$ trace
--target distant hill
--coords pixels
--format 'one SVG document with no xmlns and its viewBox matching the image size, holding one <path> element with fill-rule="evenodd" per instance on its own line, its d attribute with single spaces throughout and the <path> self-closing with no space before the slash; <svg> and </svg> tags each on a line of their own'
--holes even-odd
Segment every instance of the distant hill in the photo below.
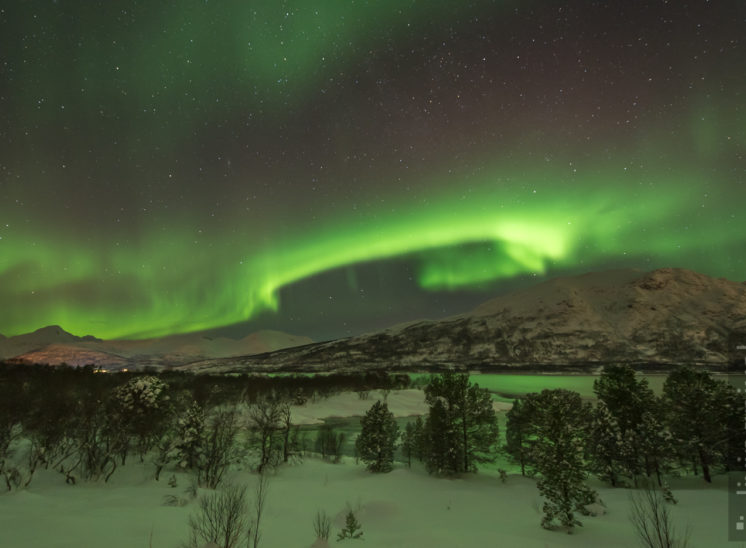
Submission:
<svg viewBox="0 0 746 548">
<path fill-rule="evenodd" d="M 557 278 L 495 298 L 484 303 L 471 312 L 442 320 L 414 322 L 371 334 L 285 349 L 260 355 L 204 360 L 183 366 L 183 370 L 199 372 L 241 372 L 263 370 L 317 370 L 430 368 L 437 367 L 482 368 L 531 368 L 536 369 L 589 368 L 608 363 L 621 363 L 660 368 L 685 363 L 724 369 L 739 358 L 735 346 L 746 343 L 746 284 L 711 277 L 684 269 L 665 268 L 647 272 L 628 269 Z"/>
<path fill-rule="evenodd" d="M 67 332 L 59 326 L 49 326 L 30 333 L 11 337 L 0 337 L 0 359 L 17 363 L 35 363 L 57 365 L 64 363 L 76 366 L 92 364 L 98 367 L 109 369 L 150 366 L 157 367 L 179 365 L 197 360 L 268 352 L 286 347 L 312 343 L 311 338 L 291 335 L 277 331 L 258 331 L 238 340 L 222 337 L 212 338 L 199 333 L 169 336 L 160 338 L 137 340 L 115 340 L 105 341 L 92 336 L 78 337 Z"/>
</svg>

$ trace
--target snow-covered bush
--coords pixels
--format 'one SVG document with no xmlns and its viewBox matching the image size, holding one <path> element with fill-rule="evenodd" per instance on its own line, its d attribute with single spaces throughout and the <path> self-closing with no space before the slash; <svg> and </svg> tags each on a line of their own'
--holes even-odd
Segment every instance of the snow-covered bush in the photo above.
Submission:
<svg viewBox="0 0 746 548">
<path fill-rule="evenodd" d="M 183 469 L 192 469 L 196 466 L 202 447 L 202 440 L 205 423 L 205 415 L 203 410 L 200 406 L 193 402 L 175 421 L 175 439 L 176 459 L 179 467 Z"/>
<path fill-rule="evenodd" d="M 120 422 L 120 427 L 124 429 L 134 441 L 137 449 L 142 459 L 146 452 L 153 447 L 155 442 L 162 433 L 171 408 L 166 384 L 156 376 L 146 375 L 133 378 L 123 385 L 115 389 L 113 395 L 117 417 Z"/>
</svg>

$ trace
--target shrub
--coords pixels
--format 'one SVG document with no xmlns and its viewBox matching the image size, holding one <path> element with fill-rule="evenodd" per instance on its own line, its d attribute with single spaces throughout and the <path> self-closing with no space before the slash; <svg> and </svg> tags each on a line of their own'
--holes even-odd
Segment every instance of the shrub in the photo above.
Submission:
<svg viewBox="0 0 746 548">
<path fill-rule="evenodd" d="M 686 548 L 688 544 L 688 530 L 682 536 L 676 532 L 663 494 L 650 486 L 646 487 L 632 495 L 631 500 L 630 519 L 643 548 Z"/>
<path fill-rule="evenodd" d="M 346 523 L 344 528 L 338 534 L 337 540 L 339 541 L 347 539 L 358 539 L 362 537 L 363 533 L 360 525 L 353 511 L 350 509 L 346 516 Z"/>
<path fill-rule="evenodd" d="M 208 543 L 213 543 L 223 548 L 234 548 L 243 543 L 249 527 L 248 508 L 245 495 L 246 487 L 239 485 L 232 485 L 221 491 L 204 496 L 199 499 L 198 511 L 190 516 L 188 522 L 190 531 L 190 535 L 187 548 L 201 548 Z"/>
<path fill-rule="evenodd" d="M 322 510 L 317 512 L 313 522 L 314 529 L 317 539 L 328 540 L 331 528 L 331 518 Z"/>
</svg>

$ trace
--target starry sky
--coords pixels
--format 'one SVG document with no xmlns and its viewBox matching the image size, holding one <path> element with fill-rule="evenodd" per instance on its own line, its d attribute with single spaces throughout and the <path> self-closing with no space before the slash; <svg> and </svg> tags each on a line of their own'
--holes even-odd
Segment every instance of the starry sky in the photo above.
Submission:
<svg viewBox="0 0 746 548">
<path fill-rule="evenodd" d="M 554 276 L 623 267 L 683 267 L 734 280 L 746 280 L 746 3 L 739 1 L 440 1 L 186 0 L 178 2 L 60 0 L 0 3 L 0 333 L 10 336 L 55 323 L 75 334 L 114 338 L 138 338 L 199 331 L 238 337 L 265 327 L 325 340 L 423 318 L 436 318 L 463 312 L 499 293 Z"/>
</svg>

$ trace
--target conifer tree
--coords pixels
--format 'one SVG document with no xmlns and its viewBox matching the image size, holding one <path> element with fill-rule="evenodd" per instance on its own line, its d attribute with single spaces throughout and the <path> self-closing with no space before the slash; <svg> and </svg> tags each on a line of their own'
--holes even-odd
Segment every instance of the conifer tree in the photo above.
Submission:
<svg viewBox="0 0 746 548">
<path fill-rule="evenodd" d="M 430 408 L 424 427 L 424 444 L 425 448 L 424 459 L 428 472 L 432 474 L 447 475 L 457 473 L 460 460 L 459 456 L 461 452 L 460 441 L 453 426 L 453 421 L 444 402 L 440 399 L 434 401 Z"/>
<path fill-rule="evenodd" d="M 356 441 L 356 447 L 360 457 L 370 471 L 375 472 L 388 472 L 392 470 L 394 453 L 399 432 L 398 426 L 386 403 L 382 403 L 379 399 L 361 419 L 361 432 Z"/>
<path fill-rule="evenodd" d="M 525 400 L 515 399 L 512 407 L 506 414 L 506 444 L 504 448 L 506 452 L 514 462 L 520 464 L 522 476 L 526 476 L 526 469 L 531 463 L 531 441 L 529 436 L 530 420 L 530 405 L 525 402 Z"/>
<path fill-rule="evenodd" d="M 416 427 L 414 422 L 409 422 L 406 426 L 401 438 L 401 445 L 402 453 L 407 462 L 407 466 L 411 468 L 411 462 L 415 451 L 416 435 Z"/>
<path fill-rule="evenodd" d="M 662 419 L 661 403 L 656 400 L 656 404 L 653 409 L 644 412 L 641 420 L 629 443 L 637 448 L 643 457 L 643 465 L 647 476 L 655 475 L 659 487 L 663 485 L 661 474 L 668 470 L 671 457 L 674 453 L 672 445 L 672 438 L 670 430 Z"/>
<path fill-rule="evenodd" d="M 538 490 L 545 498 L 543 509 L 544 514 L 541 525 L 549 529 L 556 520 L 570 532 L 574 526 L 582 524 L 575 516 L 575 512 L 585 513 L 585 506 L 594 500 L 596 494 L 584 484 L 586 476 L 583 454 L 583 450 L 588 429 L 590 406 L 583 403 L 578 393 L 561 389 L 543 391 L 539 394 L 532 397 L 532 420 L 531 427 L 536 439 L 532 452 L 540 477 L 537 483 Z"/>
<path fill-rule="evenodd" d="M 746 410 L 746 393 L 737 391 L 733 386 L 723 382 L 718 382 L 715 398 L 717 412 L 720 416 L 723 434 L 722 441 L 717 441 L 714 448 L 717 452 L 720 460 L 726 470 L 743 470 L 743 465 L 739 459 L 743 457 L 743 453 L 746 446 L 746 428 L 744 428 L 744 414 Z"/>
<path fill-rule="evenodd" d="M 643 415 L 646 411 L 652 412 L 656 406 L 656 399 L 645 378 L 638 378 L 635 371 L 628 365 L 607 365 L 594 383 L 594 390 L 599 402 L 604 404 L 619 429 L 621 439 L 620 452 L 617 459 L 618 473 L 632 478 L 636 481 L 637 476 L 644 471 L 649 472 L 649 468 L 643 465 L 647 458 L 641 451 L 641 446 L 636 442 Z"/>
<path fill-rule="evenodd" d="M 588 442 L 588 450 L 591 460 L 591 468 L 602 480 L 607 481 L 614 487 L 618 485 L 621 468 L 628 447 L 616 420 L 611 414 L 603 401 L 599 401 L 592 414 L 592 420 Z"/>
<path fill-rule="evenodd" d="M 422 417 L 418 416 L 414 422 L 413 453 L 414 457 L 421 462 L 424 460 L 426 448 L 425 429 L 425 423 Z"/>
<path fill-rule="evenodd" d="M 347 539 L 360 539 L 363 534 L 361 526 L 352 510 L 349 510 L 346 516 L 345 527 L 338 534 L 337 540 L 339 541 Z"/>
<path fill-rule="evenodd" d="M 711 482 L 711 468 L 718 460 L 718 447 L 727 444 L 727 436 L 723 422 L 723 405 L 718 399 L 722 392 L 708 372 L 687 366 L 678 368 L 670 373 L 664 384 L 663 390 L 667 420 L 673 436 L 673 446 L 684 462 L 690 463 L 696 474 L 700 468 L 706 482 Z"/>
<path fill-rule="evenodd" d="M 437 443 L 428 447 L 428 460 L 433 462 L 427 468 L 437 470 L 442 474 L 454 474 L 476 471 L 478 463 L 493 460 L 492 452 L 498 436 L 498 426 L 489 391 L 469 382 L 468 374 L 457 374 L 447 372 L 442 375 L 433 377 L 425 389 L 425 399 L 430 407 L 428 435 L 428 441 Z"/>
</svg>

